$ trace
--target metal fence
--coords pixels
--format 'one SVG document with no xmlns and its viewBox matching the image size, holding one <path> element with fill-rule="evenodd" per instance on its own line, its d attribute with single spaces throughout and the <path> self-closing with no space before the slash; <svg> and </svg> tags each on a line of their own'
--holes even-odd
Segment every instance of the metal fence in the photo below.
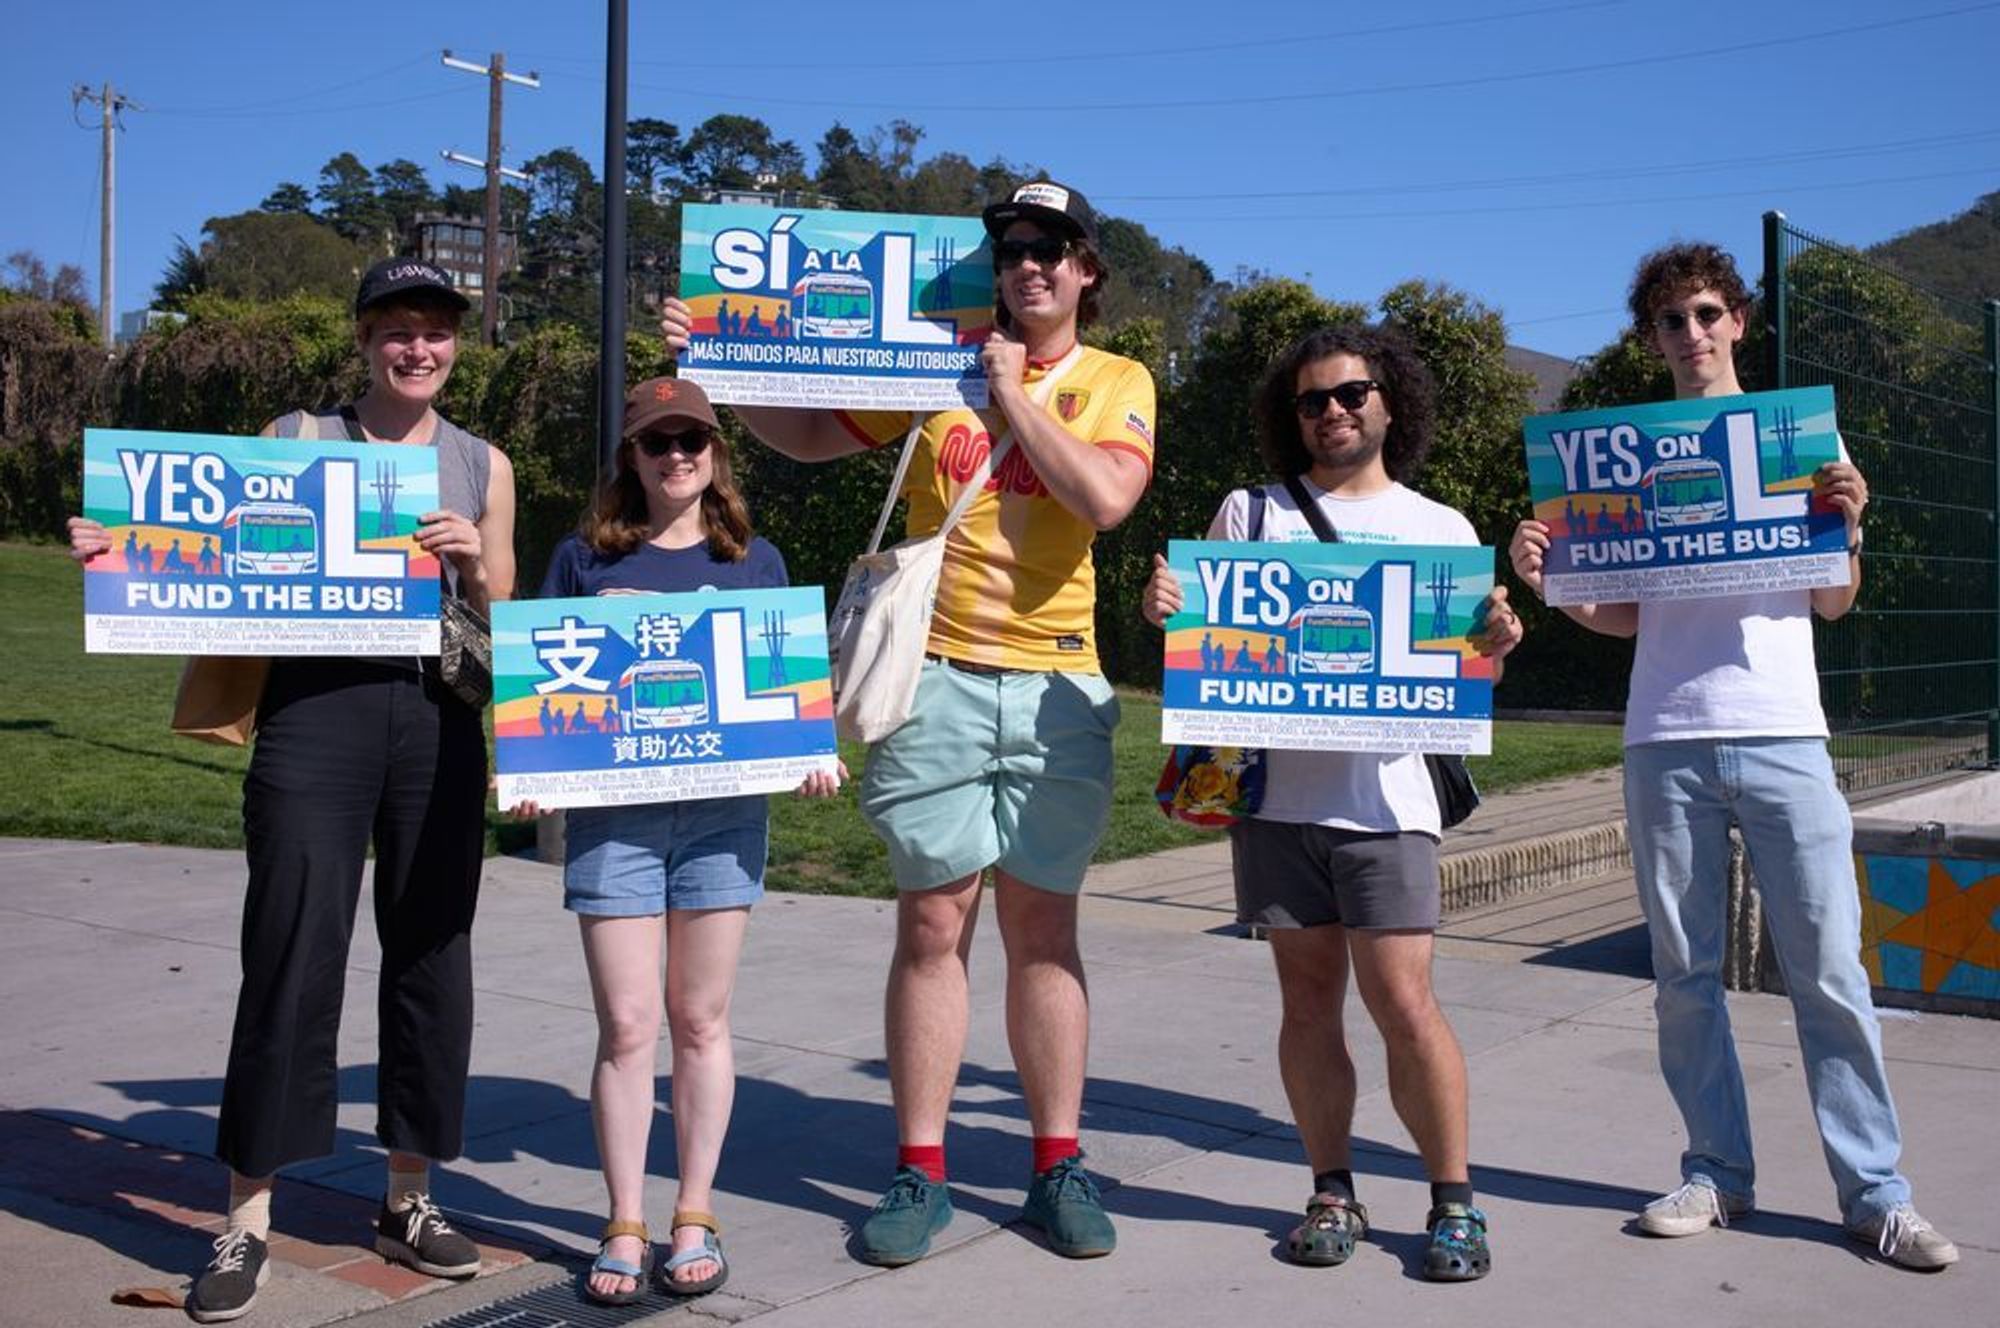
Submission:
<svg viewBox="0 0 2000 1328">
<path fill-rule="evenodd" d="M 1780 212 L 1765 215 L 1766 369 L 1771 387 L 1831 385 L 1845 444 L 1870 485 L 1862 591 L 1854 610 L 1838 624 L 1819 623 L 1816 643 L 1825 705 L 1843 786 L 1853 791 L 2000 759 L 2000 424 L 2000 301 L 1980 306 L 1929 292 L 1860 254 L 1796 229 Z"/>
</svg>

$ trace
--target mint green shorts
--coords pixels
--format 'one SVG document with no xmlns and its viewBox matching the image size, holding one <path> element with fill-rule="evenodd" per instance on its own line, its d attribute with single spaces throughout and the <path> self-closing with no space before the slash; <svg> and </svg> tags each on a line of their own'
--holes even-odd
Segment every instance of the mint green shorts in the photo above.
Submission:
<svg viewBox="0 0 2000 1328">
<path fill-rule="evenodd" d="M 1112 736 L 1120 711 L 1108 680 L 1098 673 L 1033 672 L 981 675 L 927 660 L 922 673 L 911 720 L 871 749 L 860 790 L 862 814 L 888 847 L 892 874 L 900 890 L 925 890 L 951 883 L 992 864 L 1037 889 L 1075 894 L 1108 821 L 1113 779 Z"/>
</svg>

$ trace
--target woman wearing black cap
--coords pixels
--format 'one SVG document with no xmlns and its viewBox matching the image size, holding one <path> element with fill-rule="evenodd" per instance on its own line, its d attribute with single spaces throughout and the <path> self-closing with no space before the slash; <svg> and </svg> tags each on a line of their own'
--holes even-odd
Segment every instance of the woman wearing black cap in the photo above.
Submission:
<svg viewBox="0 0 2000 1328">
<path fill-rule="evenodd" d="M 374 1237 L 378 1252 L 434 1276 L 466 1277 L 480 1267 L 478 1247 L 448 1225 L 429 1198 L 428 1162 L 459 1153 L 473 1014 L 469 942 L 483 851 L 486 754 L 480 715 L 441 683 L 434 658 L 275 658 L 259 707 L 256 742 L 243 793 L 249 879 L 242 929 L 242 975 L 215 1150 L 232 1171 L 227 1229 L 187 1298 L 188 1313 L 203 1323 L 245 1314 L 266 1278 L 273 1174 L 282 1166 L 333 1152 L 339 1091 L 336 1047 L 348 950 L 369 846 L 375 849 L 373 907 L 381 947 L 377 1137 L 388 1150 L 388 1182 Z M 355 333 L 370 379 L 362 396 L 330 413 L 293 412 L 266 425 L 265 436 L 430 446 L 438 450 L 439 509 L 423 514 L 414 539 L 444 565 L 447 580 L 478 610 L 513 593 L 514 472 L 505 455 L 444 419 L 433 406 L 454 365 L 458 322 L 468 304 L 439 269 L 411 259 L 390 259 L 368 270 L 357 293 Z M 110 547 L 101 524 L 71 518 L 72 555 L 85 562 Z"/>
</svg>

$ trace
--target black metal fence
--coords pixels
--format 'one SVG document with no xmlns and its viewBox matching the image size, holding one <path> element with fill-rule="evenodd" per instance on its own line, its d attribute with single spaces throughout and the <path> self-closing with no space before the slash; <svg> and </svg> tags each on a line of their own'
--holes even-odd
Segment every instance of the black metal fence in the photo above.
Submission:
<svg viewBox="0 0 2000 1328">
<path fill-rule="evenodd" d="M 1768 381 L 1774 387 L 1831 385 L 1846 448 L 1869 482 L 1863 588 L 1854 611 L 1837 624 L 1819 623 L 1817 649 L 1825 705 L 1844 786 L 1852 791 L 2000 759 L 2000 424 L 2000 301 L 1979 306 L 1929 292 L 1860 254 L 1796 229 L 1780 212 L 1765 216 L 1765 296 Z"/>
</svg>

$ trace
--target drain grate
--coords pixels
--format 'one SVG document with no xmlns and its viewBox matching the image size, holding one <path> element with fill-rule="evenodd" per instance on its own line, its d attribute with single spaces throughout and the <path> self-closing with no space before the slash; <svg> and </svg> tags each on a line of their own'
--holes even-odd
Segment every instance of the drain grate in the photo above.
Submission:
<svg viewBox="0 0 2000 1328">
<path fill-rule="evenodd" d="M 425 1328 L 621 1328 L 682 1307 L 677 1302 L 650 1292 L 639 1301 L 627 1306 L 601 1306 L 582 1297 L 574 1281 L 562 1281 L 428 1323 Z"/>
</svg>

